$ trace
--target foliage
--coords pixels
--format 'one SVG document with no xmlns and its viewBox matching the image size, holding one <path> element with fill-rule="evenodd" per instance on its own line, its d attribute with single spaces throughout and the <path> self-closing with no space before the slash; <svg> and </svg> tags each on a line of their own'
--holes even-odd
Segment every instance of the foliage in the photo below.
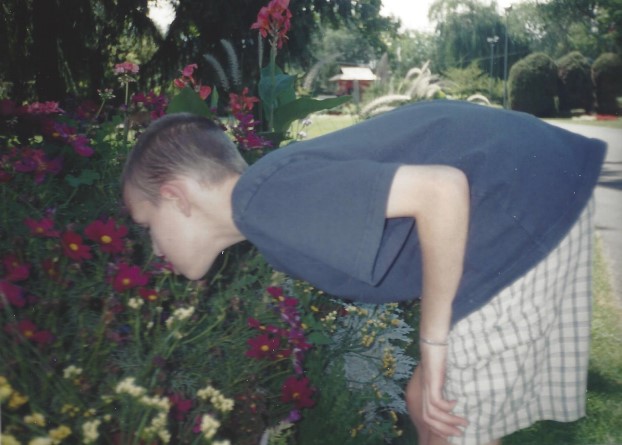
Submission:
<svg viewBox="0 0 622 445">
<path fill-rule="evenodd" d="M 366 117 L 385 112 L 405 103 L 418 100 L 431 98 L 442 93 L 441 87 L 438 77 L 432 73 L 427 62 L 421 68 L 417 67 L 411 68 L 397 86 L 390 84 L 388 92 L 368 102 L 360 111 L 361 116 Z"/>
<path fill-rule="evenodd" d="M 555 99 L 557 91 L 557 68 L 554 61 L 544 53 L 536 53 L 528 56 L 515 64 L 512 68 L 509 75 L 509 99 L 511 109 L 525 112 L 542 117 L 550 117 L 556 114 Z"/>
<path fill-rule="evenodd" d="M 557 61 L 559 81 L 559 112 L 563 114 L 570 114 L 571 110 L 577 108 L 581 108 L 587 113 L 592 112 L 594 99 L 593 94 L 593 85 L 591 77 L 591 66 L 585 57 L 580 52 L 571 52 Z"/>
<path fill-rule="evenodd" d="M 622 59 L 618 54 L 610 53 L 605 53 L 595 60 L 592 66 L 592 78 L 595 86 L 596 94 L 596 103 L 597 111 L 602 114 L 611 114 L 616 115 L 619 111 L 619 105 L 616 98 L 622 94 Z"/>
<path fill-rule="evenodd" d="M 491 101 L 501 101 L 503 92 L 502 90 L 503 86 L 500 80 L 489 76 L 484 72 L 475 63 L 463 69 L 457 68 L 448 69 L 444 74 L 445 83 L 447 92 L 453 97 L 464 99 L 476 94 L 480 94 L 485 96 Z"/>
</svg>

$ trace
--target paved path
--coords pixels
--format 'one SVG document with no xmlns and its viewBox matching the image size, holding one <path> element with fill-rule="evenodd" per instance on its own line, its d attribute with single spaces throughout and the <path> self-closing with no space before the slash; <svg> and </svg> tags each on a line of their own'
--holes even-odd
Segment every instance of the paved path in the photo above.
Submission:
<svg viewBox="0 0 622 445">
<path fill-rule="evenodd" d="M 596 198 L 596 226 L 602 240 L 604 253 L 609 265 L 609 271 L 612 277 L 612 287 L 622 308 L 622 130 L 588 125 L 552 122 L 555 125 L 586 136 L 603 140 L 608 144 L 608 150 L 603 169 L 595 194 Z"/>
</svg>

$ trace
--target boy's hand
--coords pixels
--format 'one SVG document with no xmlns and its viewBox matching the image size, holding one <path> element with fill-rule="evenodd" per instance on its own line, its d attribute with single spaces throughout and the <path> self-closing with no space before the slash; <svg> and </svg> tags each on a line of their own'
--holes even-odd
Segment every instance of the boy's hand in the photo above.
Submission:
<svg viewBox="0 0 622 445">
<path fill-rule="evenodd" d="M 446 439 L 449 436 L 460 436 L 462 433 L 459 427 L 465 427 L 469 424 L 465 419 L 451 413 L 457 401 L 449 401 L 445 400 L 442 393 L 444 381 L 447 347 L 421 344 L 421 350 L 422 360 L 414 374 L 409 385 L 409 391 L 421 392 L 419 399 L 409 400 L 409 410 L 412 418 L 416 425 L 421 425 L 435 435 Z"/>
</svg>

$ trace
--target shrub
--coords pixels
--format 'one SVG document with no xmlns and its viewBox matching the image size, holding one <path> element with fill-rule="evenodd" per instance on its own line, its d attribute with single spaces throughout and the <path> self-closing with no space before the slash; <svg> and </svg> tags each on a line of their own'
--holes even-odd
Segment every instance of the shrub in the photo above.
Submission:
<svg viewBox="0 0 622 445">
<path fill-rule="evenodd" d="M 574 51 L 561 58 L 557 61 L 559 81 L 558 85 L 559 101 L 559 112 L 563 114 L 570 114 L 571 110 L 577 108 L 583 108 L 587 114 L 593 110 L 593 86 L 591 76 L 591 67 L 587 59 L 579 51 Z"/>
<path fill-rule="evenodd" d="M 599 114 L 618 114 L 620 110 L 617 100 L 617 97 L 622 94 L 622 58 L 618 55 L 614 53 L 604 53 L 596 59 L 592 67 L 592 77 L 596 92 L 596 109 Z"/>
<path fill-rule="evenodd" d="M 554 61 L 548 56 L 542 53 L 534 53 L 517 62 L 511 69 L 509 77 L 509 99 L 511 109 L 530 113 L 540 117 L 549 117 L 556 115 L 555 98 L 557 91 L 557 67 Z"/>
</svg>

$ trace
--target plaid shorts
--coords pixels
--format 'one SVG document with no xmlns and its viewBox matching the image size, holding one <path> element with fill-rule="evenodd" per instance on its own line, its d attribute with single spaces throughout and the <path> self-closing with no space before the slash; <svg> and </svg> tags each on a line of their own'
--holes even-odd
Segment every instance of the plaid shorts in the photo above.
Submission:
<svg viewBox="0 0 622 445">
<path fill-rule="evenodd" d="M 591 266 L 594 229 L 593 222 L 594 200 L 592 199 L 569 233 L 551 253 L 526 274 L 495 296 L 487 305 L 458 322 L 450 333 L 445 395 L 448 400 L 458 400 L 454 413 L 466 418 L 470 423 L 462 437 L 452 438 L 452 444 L 480 444 L 497 439 L 529 426 L 539 420 L 573 421 L 585 415 L 585 404 L 589 350 L 591 311 Z"/>
</svg>

